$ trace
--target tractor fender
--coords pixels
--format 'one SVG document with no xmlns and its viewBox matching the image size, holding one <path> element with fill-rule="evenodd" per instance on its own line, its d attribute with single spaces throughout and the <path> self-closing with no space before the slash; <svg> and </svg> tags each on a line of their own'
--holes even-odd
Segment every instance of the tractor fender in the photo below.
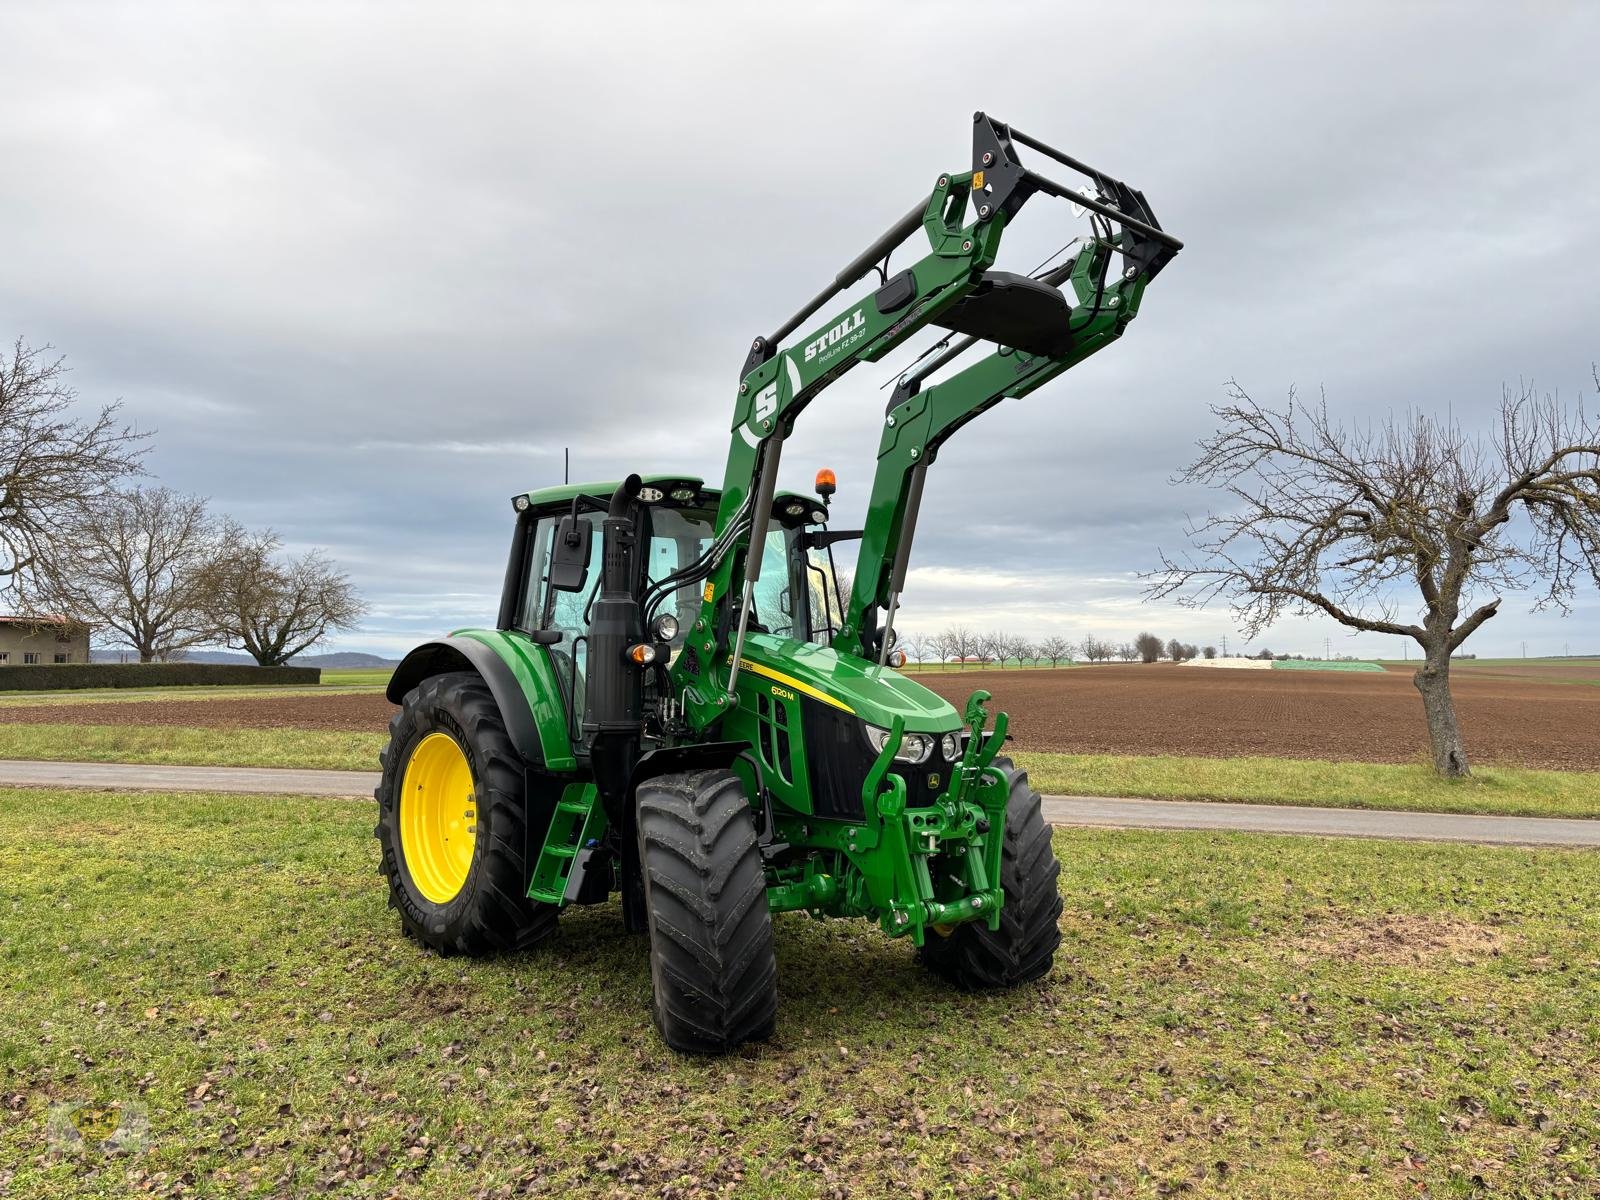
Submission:
<svg viewBox="0 0 1600 1200">
<path fill-rule="evenodd" d="M 525 688 L 512 664 L 494 647 L 474 638 L 453 635 L 419 645 L 407 654 L 390 679 L 385 693 L 391 702 L 399 704 L 407 693 L 427 678 L 448 672 L 471 671 L 479 675 L 489 687 L 513 744 L 522 758 L 530 764 L 546 764 L 554 769 L 560 760 L 571 760 L 570 745 L 546 746 Z"/>
<path fill-rule="evenodd" d="M 719 741 L 653 749 L 640 756 L 631 773 L 629 784 L 629 795 L 645 780 L 664 774 L 714 768 L 730 767 L 735 760 L 750 749 L 748 743 L 739 741 Z"/>
</svg>

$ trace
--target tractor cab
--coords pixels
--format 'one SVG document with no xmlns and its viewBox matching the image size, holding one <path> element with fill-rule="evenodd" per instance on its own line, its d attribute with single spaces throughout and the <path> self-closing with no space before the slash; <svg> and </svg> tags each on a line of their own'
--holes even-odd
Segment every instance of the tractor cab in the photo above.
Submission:
<svg viewBox="0 0 1600 1200">
<path fill-rule="evenodd" d="M 518 517 L 502 603 L 502 629 L 519 632 L 546 646 L 557 665 L 575 736 L 580 738 L 591 621 L 603 571 L 603 524 L 617 481 L 546 488 L 517 496 L 513 501 Z M 681 653 L 702 605 L 703 589 L 698 580 L 682 578 L 713 548 L 719 492 L 696 477 L 654 476 L 640 481 L 637 543 L 644 548 L 630 570 L 650 646 L 658 648 L 649 665 L 669 666 Z M 826 646 L 840 627 L 844 602 L 837 585 L 832 546 L 840 537 L 826 534 L 827 507 L 815 496 L 784 492 L 775 498 L 759 577 L 752 594 L 751 631 Z M 575 532 L 583 551 L 578 569 L 563 579 L 558 543 Z"/>
</svg>

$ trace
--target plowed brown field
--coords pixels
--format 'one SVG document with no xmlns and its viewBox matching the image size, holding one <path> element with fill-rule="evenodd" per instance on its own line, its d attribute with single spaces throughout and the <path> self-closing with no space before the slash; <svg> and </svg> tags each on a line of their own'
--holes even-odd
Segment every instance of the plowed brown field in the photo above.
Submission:
<svg viewBox="0 0 1600 1200">
<path fill-rule="evenodd" d="M 1417 762 L 1428 750 L 1420 699 L 1405 673 L 1207 670 L 1156 664 L 1025 671 L 928 671 L 915 677 L 960 706 L 973 689 L 985 687 L 1010 714 L 1017 749 L 1138 755 L 1167 754 L 1227 757 L 1246 755 L 1382 762 Z M 1541 767 L 1600 770 L 1600 688 L 1462 673 L 1455 680 L 1455 695 L 1470 755 L 1477 761 Z M 0 723 L 71 723 L 383 731 L 394 709 L 380 694 L 296 695 L 282 697 L 154 700 L 0 707 Z"/>
<path fill-rule="evenodd" d="M 973 688 L 985 687 L 1011 715 L 1017 748 L 1088 753 L 1298 757 L 1348 761 L 1409 762 L 1427 756 L 1428 737 L 1420 699 L 1407 673 L 1201 669 L 1154 664 L 1029 671 L 934 671 L 917 678 L 959 705 Z M 1566 769 L 1600 769 L 1600 688 L 1464 675 L 1453 679 L 1453 690 L 1469 753 L 1477 761 Z"/>
</svg>

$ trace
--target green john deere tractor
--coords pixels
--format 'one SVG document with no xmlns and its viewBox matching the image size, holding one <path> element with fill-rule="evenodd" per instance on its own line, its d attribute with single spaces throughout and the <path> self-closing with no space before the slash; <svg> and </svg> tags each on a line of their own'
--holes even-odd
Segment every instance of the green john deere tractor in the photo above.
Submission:
<svg viewBox="0 0 1600 1200">
<path fill-rule="evenodd" d="M 970 170 L 939 175 L 931 192 L 770 337 L 756 337 L 741 368 L 722 486 L 675 473 L 545 489 L 514 497 L 516 522 L 496 627 L 462 630 L 413 650 L 394 674 L 387 694 L 398 704 L 377 792 L 382 868 L 405 931 L 442 953 L 482 954 L 526 949 L 553 933 L 563 907 L 620 898 L 626 928 L 649 934 L 655 1020 L 666 1043 L 682 1052 L 720 1053 L 772 1032 L 777 1001 L 771 913 L 870 918 L 890 937 L 907 937 L 929 970 L 962 988 L 1004 988 L 1043 977 L 1059 944 L 1057 866 L 1037 794 L 1002 751 L 1007 723 L 977 691 L 962 712 L 902 673 L 892 634 L 926 473 L 947 437 L 1002 399 L 1025 395 L 1116 340 L 1137 313 L 1146 287 L 1182 245 L 1162 229 L 1139 191 L 979 112 Z M 931 324 L 942 336 L 898 381 L 885 415 L 864 529 L 828 529 L 832 473 L 819 473 L 815 496 L 776 490 L 782 444 L 807 404 L 853 365 L 877 360 Z M 1003 234 L 1035 193 L 1071 201 L 1091 222 L 1060 266 L 1030 276 L 993 269 Z M 1084 175 L 1093 186 L 1076 193 L 1022 165 L 1018 146 Z M 787 340 L 825 304 L 875 270 L 877 287 L 791 342 Z M 851 594 L 837 591 L 834 546 L 859 542 Z M 889 254 L 918 230 L 928 238 L 926 255 L 891 275 Z M 937 383 L 929 378 L 981 342 L 988 353 Z"/>
</svg>

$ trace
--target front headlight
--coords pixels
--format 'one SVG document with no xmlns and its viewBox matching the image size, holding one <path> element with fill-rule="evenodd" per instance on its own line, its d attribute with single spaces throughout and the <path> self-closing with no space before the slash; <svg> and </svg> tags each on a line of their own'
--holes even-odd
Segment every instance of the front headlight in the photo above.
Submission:
<svg viewBox="0 0 1600 1200">
<path fill-rule="evenodd" d="M 930 757 L 934 744 L 934 738 L 923 733 L 907 732 L 902 735 L 901 745 L 895 756 L 895 761 L 916 764 L 924 763 Z M 881 753 L 890 735 L 888 730 L 868 725 L 866 729 L 869 743 L 876 753 Z"/>
<path fill-rule="evenodd" d="M 956 733 L 952 732 L 943 735 L 940 740 L 941 753 L 947 761 L 955 761 L 960 755 L 961 749 L 960 740 Z"/>
</svg>

